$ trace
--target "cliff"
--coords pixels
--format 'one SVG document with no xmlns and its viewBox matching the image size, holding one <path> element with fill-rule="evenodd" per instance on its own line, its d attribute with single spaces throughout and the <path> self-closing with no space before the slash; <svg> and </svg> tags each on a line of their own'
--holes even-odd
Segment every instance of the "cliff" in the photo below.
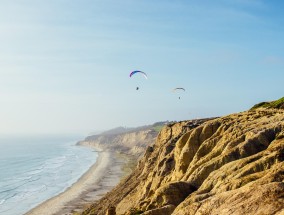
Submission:
<svg viewBox="0 0 284 215">
<path fill-rule="evenodd" d="M 127 154 L 133 156 L 137 158 L 142 156 L 148 146 L 153 144 L 162 126 L 169 122 L 158 122 L 152 125 L 144 126 L 133 128 L 128 128 L 120 127 L 106 131 L 100 134 L 87 137 L 85 140 L 78 142 L 79 145 L 92 146 L 105 150 L 109 150 L 126 153 Z"/>
<path fill-rule="evenodd" d="M 230 115 L 211 120 L 195 121 L 187 121 L 166 125 L 159 134 L 154 145 L 148 147 L 144 155 L 133 172 L 116 187 L 98 202 L 89 207 L 81 214 L 106 214 L 107 209 L 111 208 L 112 213 L 121 214 L 167 215 L 172 214 L 176 215 L 205 214 L 284 214 L 284 110 L 280 109 L 260 108 L 255 108 L 249 111 Z"/>
</svg>

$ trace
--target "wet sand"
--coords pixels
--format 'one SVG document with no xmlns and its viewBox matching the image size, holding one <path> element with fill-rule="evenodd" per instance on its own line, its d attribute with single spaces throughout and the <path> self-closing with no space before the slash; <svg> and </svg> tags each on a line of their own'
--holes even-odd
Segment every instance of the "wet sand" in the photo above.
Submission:
<svg viewBox="0 0 284 215">
<path fill-rule="evenodd" d="M 48 215 L 61 215 L 72 214 L 72 212 L 82 211 L 86 206 L 92 202 L 101 198 L 105 194 L 118 184 L 120 180 L 123 176 L 122 166 L 126 164 L 127 160 L 121 156 L 117 156 L 115 152 L 107 151 L 100 151 L 100 149 L 95 149 L 99 152 L 98 158 L 95 164 L 75 183 L 64 192 L 44 202 L 38 206 L 26 213 L 26 215 L 37 215 L 41 214 Z"/>
</svg>

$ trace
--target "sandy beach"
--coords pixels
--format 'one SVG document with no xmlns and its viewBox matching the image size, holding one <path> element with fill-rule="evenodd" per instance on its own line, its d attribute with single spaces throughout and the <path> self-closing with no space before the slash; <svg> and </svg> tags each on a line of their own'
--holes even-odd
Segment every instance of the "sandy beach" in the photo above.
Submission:
<svg viewBox="0 0 284 215">
<path fill-rule="evenodd" d="M 26 213 L 26 215 L 37 215 L 41 214 L 48 215 L 56 215 L 71 214 L 76 211 L 80 211 L 89 204 L 94 201 L 99 199 L 116 185 L 118 184 L 123 175 L 121 168 L 127 161 L 126 159 L 120 156 L 117 156 L 115 152 L 107 151 L 101 151 L 100 149 L 96 149 L 99 154 L 98 158 L 95 164 L 75 183 L 70 187 L 60 194 L 44 202 L 33 209 Z"/>
</svg>

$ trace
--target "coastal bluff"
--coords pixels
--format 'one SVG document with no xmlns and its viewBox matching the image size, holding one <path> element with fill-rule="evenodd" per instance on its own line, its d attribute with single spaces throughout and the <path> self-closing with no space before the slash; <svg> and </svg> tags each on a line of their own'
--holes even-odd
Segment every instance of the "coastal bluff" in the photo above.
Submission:
<svg viewBox="0 0 284 215">
<path fill-rule="evenodd" d="M 97 148 L 103 150 L 115 151 L 117 152 L 126 154 L 133 157 L 137 160 L 138 158 L 142 157 L 147 147 L 153 144 L 161 129 L 167 122 L 158 122 L 151 125 L 138 127 L 136 128 L 128 128 L 120 127 L 104 132 L 100 134 L 88 136 L 83 140 L 77 143 L 79 145 L 89 146 Z"/>
<path fill-rule="evenodd" d="M 284 214 L 284 115 L 283 104 L 278 108 L 258 107 L 247 111 L 213 119 L 183 121 L 165 125 L 158 135 L 153 145 L 148 146 L 133 172 L 100 200 L 81 213 L 83 215 L 99 215 L 109 213 L 120 215 L 133 215 L 137 214 L 154 215 L 229 214 Z"/>
</svg>

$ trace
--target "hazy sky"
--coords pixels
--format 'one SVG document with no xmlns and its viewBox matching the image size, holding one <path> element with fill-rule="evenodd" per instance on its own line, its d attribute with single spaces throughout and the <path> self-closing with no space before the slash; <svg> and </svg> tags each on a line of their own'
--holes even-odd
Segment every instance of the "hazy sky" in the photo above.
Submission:
<svg viewBox="0 0 284 215">
<path fill-rule="evenodd" d="M 204 0 L 200 1 L 194 0 L 77 0 L 0 0 L 0 135 L 79 133 L 84 134 L 94 131 L 112 128 L 120 125 L 129 127 L 150 124 L 157 121 L 190 119 L 199 117 L 218 116 L 246 110 L 257 102 L 278 99 L 284 95 L 284 27 L 283 2 L 276 0 Z M 138 75 L 129 79 L 129 73 L 134 70 L 142 70 L 148 74 L 148 80 Z M 184 87 L 186 92 L 178 94 L 171 92 L 174 87 Z M 136 86 L 141 88 L 136 92 Z"/>
</svg>

